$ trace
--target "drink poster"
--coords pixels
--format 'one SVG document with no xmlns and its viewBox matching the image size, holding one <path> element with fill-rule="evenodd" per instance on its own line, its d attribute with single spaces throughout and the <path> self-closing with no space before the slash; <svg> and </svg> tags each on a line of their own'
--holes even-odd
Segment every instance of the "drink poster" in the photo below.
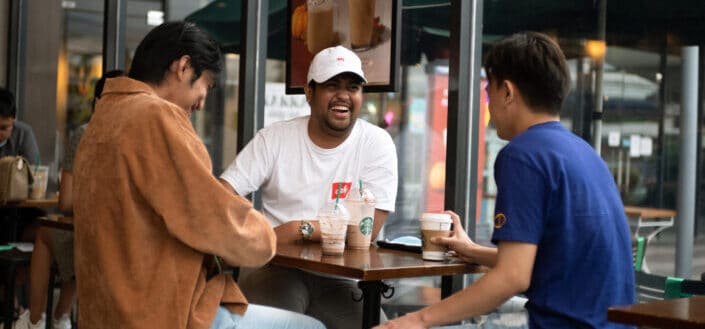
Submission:
<svg viewBox="0 0 705 329">
<path fill-rule="evenodd" d="M 339 45 L 352 49 L 361 59 L 363 71 L 368 82 L 364 88 L 365 92 L 373 91 L 396 91 L 395 70 L 399 65 L 399 39 L 396 35 L 399 13 L 398 0 L 289 0 L 287 75 L 287 93 L 303 93 L 303 87 L 307 82 L 306 80 L 309 64 L 317 52 L 328 47 Z"/>
</svg>

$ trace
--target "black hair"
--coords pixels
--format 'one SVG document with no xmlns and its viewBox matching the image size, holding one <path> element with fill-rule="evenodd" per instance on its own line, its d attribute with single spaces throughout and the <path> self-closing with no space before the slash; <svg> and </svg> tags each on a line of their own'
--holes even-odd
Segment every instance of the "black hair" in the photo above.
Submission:
<svg viewBox="0 0 705 329">
<path fill-rule="evenodd" d="M 0 88 L 0 117 L 9 118 L 16 118 L 16 109 L 15 100 L 14 96 L 12 92 L 4 88 Z"/>
<path fill-rule="evenodd" d="M 208 34 L 193 23 L 187 22 L 168 22 L 160 25 L 150 31 L 138 45 L 128 74 L 130 78 L 153 84 L 161 84 L 172 62 L 187 54 L 190 58 L 190 64 L 194 73 L 192 82 L 196 81 L 205 70 L 211 72 L 215 82 L 223 67 L 223 57 L 216 43 Z"/>
<path fill-rule="evenodd" d="M 562 105 L 569 91 L 570 83 L 570 75 L 565 56 L 556 42 L 544 34 L 535 32 L 522 32 L 510 36 L 494 44 L 485 56 L 484 66 L 490 82 L 501 83 L 508 79 L 517 86 L 523 99 L 532 109 L 553 114 L 559 114 Z"/>
<path fill-rule="evenodd" d="M 118 77 L 123 76 L 125 75 L 124 71 L 120 70 L 111 70 L 106 72 L 101 77 L 101 78 L 96 81 L 94 89 L 94 99 L 99 99 L 101 94 L 103 90 L 106 79 Z"/>
<path fill-rule="evenodd" d="M 106 79 L 122 76 L 125 76 L 124 71 L 120 70 L 111 70 L 104 73 L 96 82 L 94 88 L 94 92 L 92 106 L 94 109 L 96 101 L 100 98 L 105 84 Z"/>
</svg>

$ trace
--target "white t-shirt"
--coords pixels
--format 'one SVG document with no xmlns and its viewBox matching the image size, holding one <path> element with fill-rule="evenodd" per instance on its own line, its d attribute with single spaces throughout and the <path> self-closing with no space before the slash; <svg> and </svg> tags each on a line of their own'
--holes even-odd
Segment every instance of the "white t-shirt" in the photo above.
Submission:
<svg viewBox="0 0 705 329">
<path fill-rule="evenodd" d="M 309 139 L 307 128 L 309 116 L 304 116 L 285 121 L 278 122 L 260 130 L 222 174 L 221 178 L 226 181 L 241 195 L 246 195 L 260 188 L 263 202 L 263 213 L 274 226 L 293 220 L 314 219 L 318 211 L 327 200 L 334 199 L 337 183 L 342 181 L 347 188 L 361 180 L 366 188 L 370 189 L 376 199 L 376 208 L 392 212 L 394 208 L 398 182 L 396 149 L 390 136 L 386 131 L 363 120 L 358 120 L 348 138 L 340 145 L 332 149 L 325 149 L 317 146 Z"/>
</svg>

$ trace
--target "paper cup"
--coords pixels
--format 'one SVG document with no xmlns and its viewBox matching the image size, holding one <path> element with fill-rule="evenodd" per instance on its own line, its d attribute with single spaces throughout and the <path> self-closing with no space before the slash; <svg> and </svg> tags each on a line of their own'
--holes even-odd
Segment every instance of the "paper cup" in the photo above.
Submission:
<svg viewBox="0 0 705 329">
<path fill-rule="evenodd" d="M 36 200 L 45 199 L 48 179 L 49 173 L 49 166 L 32 166 L 33 172 L 33 183 L 31 187 L 30 199 Z"/>
<path fill-rule="evenodd" d="M 446 247 L 432 243 L 430 239 L 434 237 L 450 237 L 452 220 L 449 214 L 441 213 L 424 213 L 420 220 L 421 225 L 422 247 L 422 256 L 423 260 L 441 261 L 445 259 Z"/>
</svg>

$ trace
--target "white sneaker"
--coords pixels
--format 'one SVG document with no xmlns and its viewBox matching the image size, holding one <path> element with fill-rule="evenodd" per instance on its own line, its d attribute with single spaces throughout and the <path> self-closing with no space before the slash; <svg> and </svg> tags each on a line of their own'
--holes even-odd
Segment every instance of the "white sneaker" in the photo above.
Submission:
<svg viewBox="0 0 705 329">
<path fill-rule="evenodd" d="M 68 314 L 65 314 L 59 319 L 54 318 L 52 324 L 53 329 L 72 329 L 72 326 L 70 318 Z"/>
<path fill-rule="evenodd" d="M 30 320 L 30 314 L 29 310 L 25 310 L 19 317 L 13 325 L 13 329 L 40 329 L 45 328 L 45 314 L 43 313 L 41 318 L 36 324 L 32 324 Z"/>
</svg>

